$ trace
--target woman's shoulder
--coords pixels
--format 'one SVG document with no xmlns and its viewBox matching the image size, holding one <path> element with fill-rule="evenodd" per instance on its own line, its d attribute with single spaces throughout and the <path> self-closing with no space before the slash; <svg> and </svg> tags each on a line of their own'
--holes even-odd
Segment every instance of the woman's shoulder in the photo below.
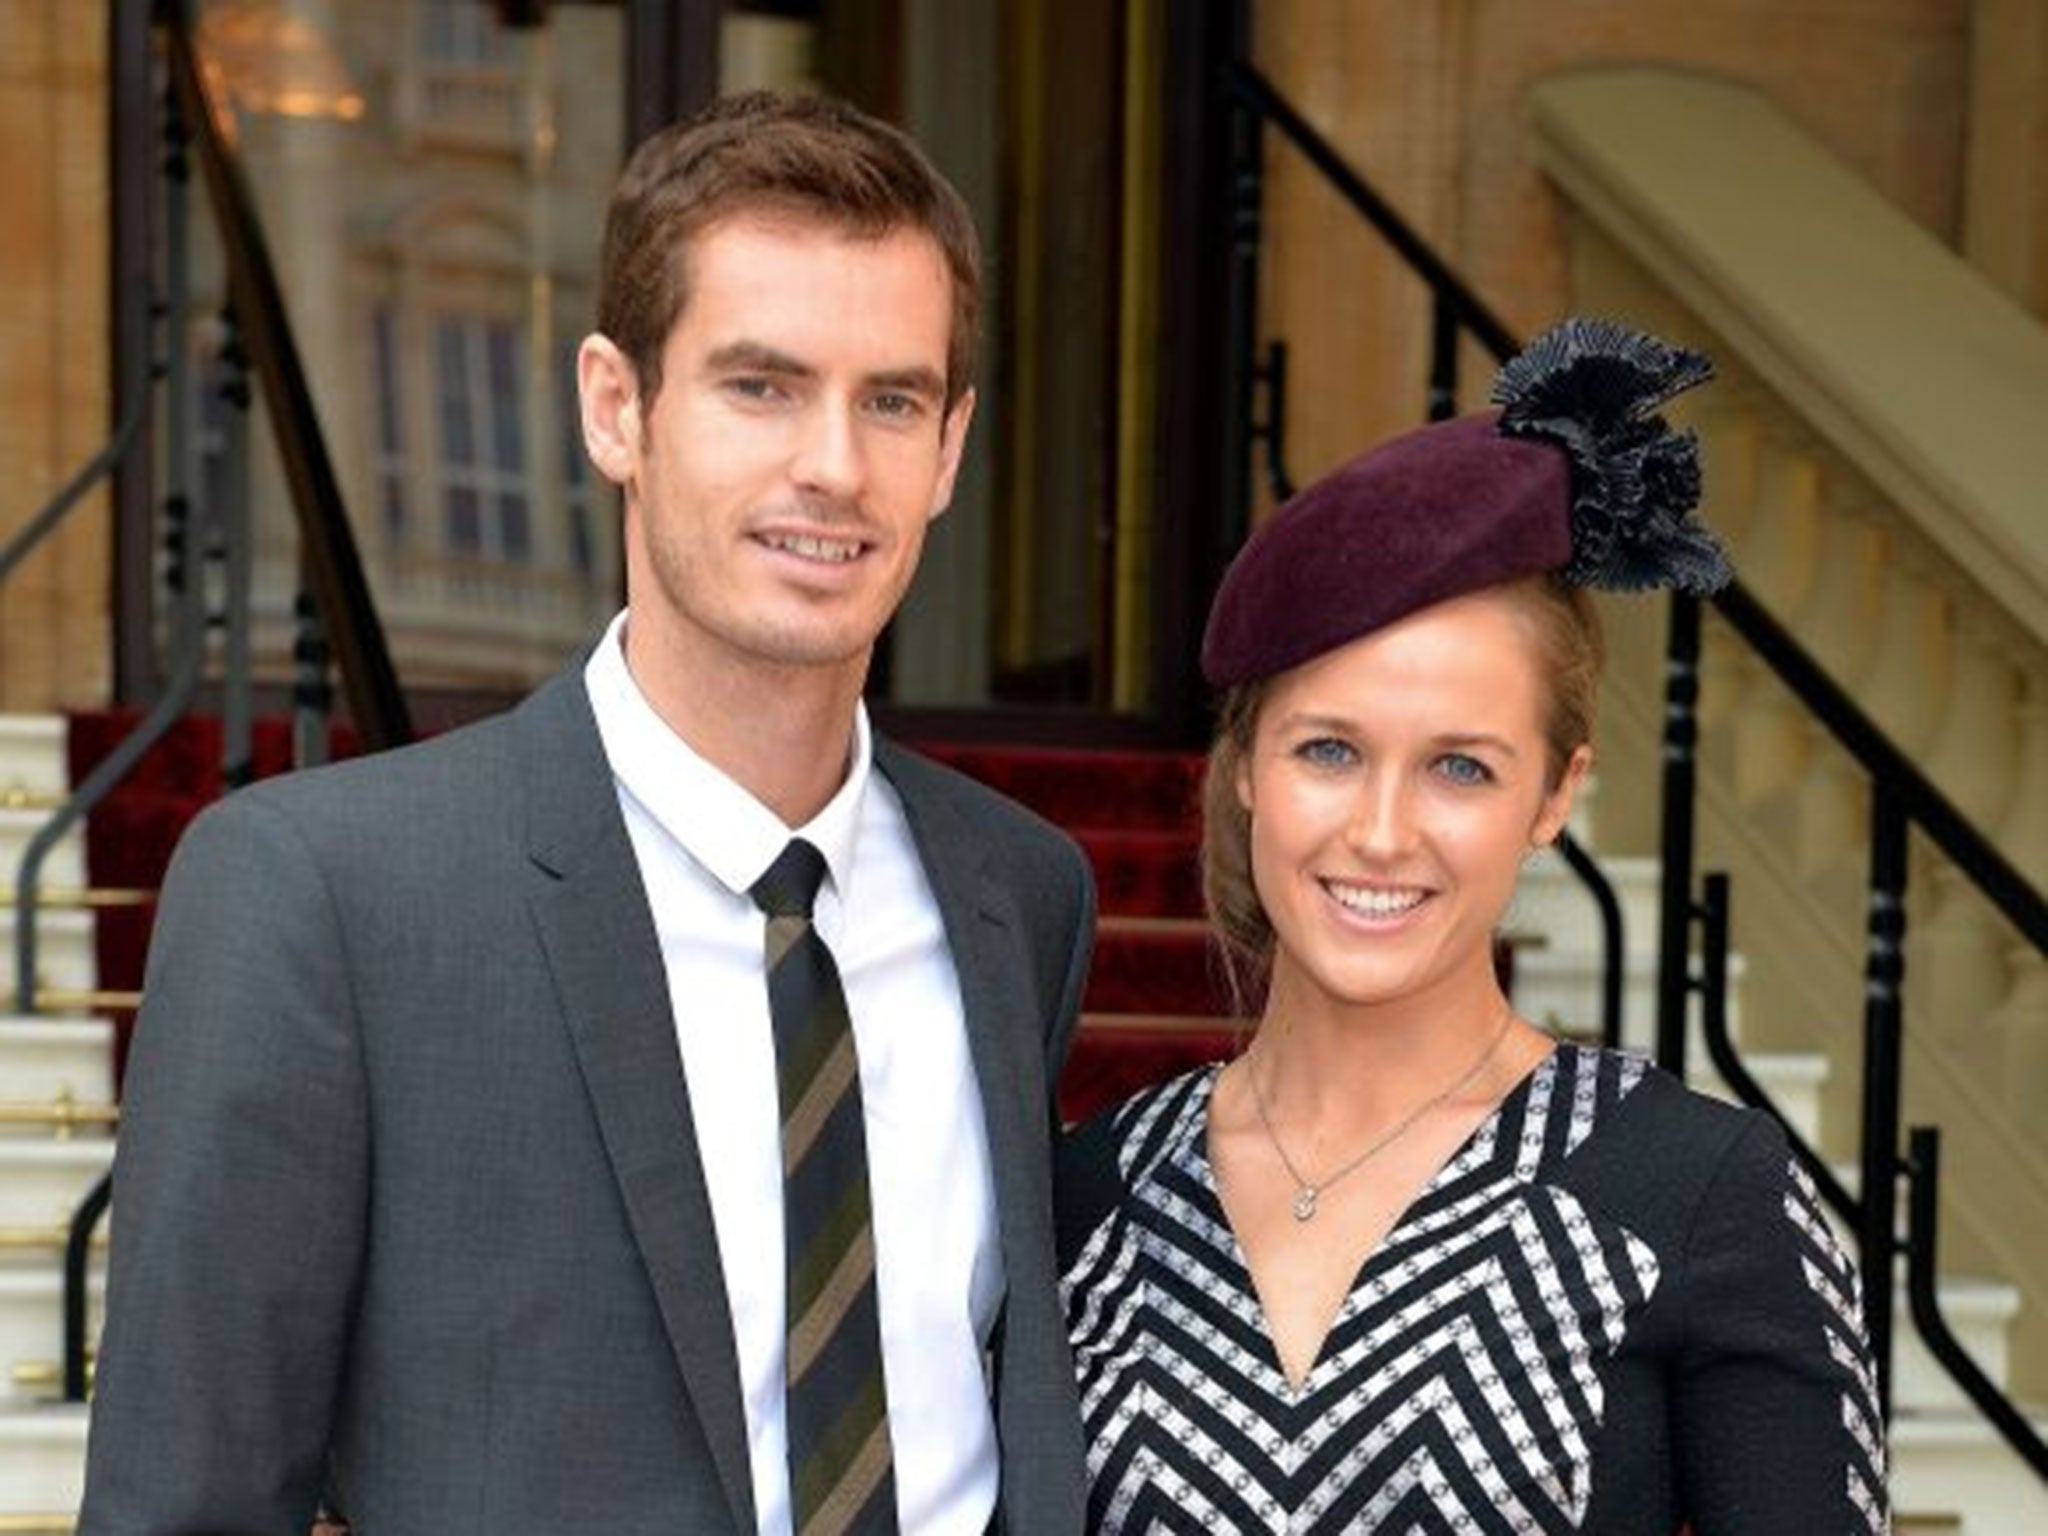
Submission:
<svg viewBox="0 0 2048 1536">
<path fill-rule="evenodd" d="M 1147 1086 L 1062 1134 L 1055 1153 L 1055 1192 L 1059 1248 L 1064 1262 L 1121 1202 L 1126 1192 L 1190 1135 L 1199 1133 L 1209 1093 L 1222 1064 L 1209 1064 Z"/>
<path fill-rule="evenodd" d="M 1579 1047 L 1580 1056 L 1598 1063 L 1599 1072 L 1626 1084 L 1627 1114 L 1612 1117 L 1612 1128 L 1628 1139 L 1639 1139 L 1657 1149 L 1657 1160 L 1715 1165 L 1740 1145 L 1750 1149 L 1764 1148 L 1769 1156 L 1784 1151 L 1784 1131 L 1771 1114 L 1698 1091 L 1638 1052 Z"/>
<path fill-rule="evenodd" d="M 1771 1114 L 1704 1094 L 1636 1053 L 1575 1047 L 1578 1075 L 1620 1085 L 1622 1090 L 1560 1171 L 1560 1178 L 1641 1229 L 1671 1228 L 1674 1238 L 1688 1229 L 1710 1196 L 1763 1203 L 1781 1200 L 1799 1181 L 1785 1130 Z"/>
</svg>

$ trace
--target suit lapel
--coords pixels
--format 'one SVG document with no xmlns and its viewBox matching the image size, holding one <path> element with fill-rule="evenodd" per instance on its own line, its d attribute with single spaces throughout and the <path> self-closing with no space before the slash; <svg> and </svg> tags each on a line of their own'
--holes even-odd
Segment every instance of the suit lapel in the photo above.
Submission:
<svg viewBox="0 0 2048 1536">
<path fill-rule="evenodd" d="M 1033 1218 L 1042 1204 L 1038 1191 L 1051 1157 L 1043 1107 L 1050 1102 L 1045 1079 L 1043 1014 L 1052 1001 L 1040 998 L 1026 952 L 1024 926 L 1011 891 L 994 877 L 984 857 L 985 844 L 947 804 L 918 790 L 918 774 L 904 771 L 903 754 L 886 742 L 877 742 L 877 762 L 898 791 L 922 863 L 939 906 L 960 985 L 966 1029 L 987 1129 L 1005 1274 L 1012 1280 L 1037 1273 L 1050 1230 Z"/>
<path fill-rule="evenodd" d="M 672 1351 L 696 1411 L 739 1531 L 756 1530 L 739 1372 L 714 1224 L 684 1079 L 658 941 L 578 664 L 522 706 L 529 850 L 533 865 L 529 903 L 636 1243 L 650 1276 Z"/>
</svg>

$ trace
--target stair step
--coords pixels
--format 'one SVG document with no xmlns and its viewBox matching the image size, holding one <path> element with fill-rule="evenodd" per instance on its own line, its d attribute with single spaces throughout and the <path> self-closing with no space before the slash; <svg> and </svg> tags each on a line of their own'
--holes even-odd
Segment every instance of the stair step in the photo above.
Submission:
<svg viewBox="0 0 2048 1536">
<path fill-rule="evenodd" d="M 1202 923 L 1185 919 L 1109 917 L 1101 923 L 1082 1007 L 1090 1013 L 1148 1012 L 1198 1016 L 1228 1017 L 1235 1012 L 1220 960 Z"/>
<path fill-rule="evenodd" d="M 1099 910 L 1106 915 L 1154 914 L 1200 919 L 1203 912 L 1199 858 L 1199 832 L 1194 829 L 1078 829 L 1072 832 L 1088 858 L 1096 880 Z"/>
<path fill-rule="evenodd" d="M 1502 921 L 1509 930 L 1538 932 L 1547 936 L 1553 948 L 1597 952 L 1603 936 L 1594 897 L 1560 855 L 1548 849 L 1531 856 L 1523 867 L 1514 898 Z M 1622 909 L 1624 942 L 1630 950 L 1649 953 L 1657 948 L 1661 902 L 1661 863 L 1655 857 L 1599 857 L 1599 867 L 1614 887 Z"/>
<path fill-rule="evenodd" d="M 1060 1084 L 1060 1109 L 1067 1123 L 1077 1123 L 1121 1101 L 1139 1088 L 1236 1053 L 1252 1021 L 1183 1015 L 1111 1013 L 1085 1013 Z"/>
<path fill-rule="evenodd" d="M 1891 1472 L 1890 1483 L 1894 1507 L 1904 1510 L 1951 1512 L 1959 1524 L 1932 1528 L 1960 1536 L 2005 1536 L 2048 1531 L 2048 1488 L 1973 1408 L 1965 1410 L 1898 1411 L 1890 1427 Z M 2048 1417 L 2028 1414 L 2038 1432 L 2048 1437 Z M 1902 1517 L 1895 1529 L 1903 1536 L 1907 1528 Z"/>
<path fill-rule="evenodd" d="M 2023 1299 L 2016 1287 L 1996 1281 L 1964 1277 L 1942 1277 L 1937 1294 L 1944 1317 L 1966 1351 L 2000 1390 L 2008 1390 L 2010 1333 Z M 1924 1344 L 1913 1325 L 1905 1286 L 1899 1283 L 1894 1292 L 1895 1337 L 1893 1395 L 1896 1411 L 1921 1413 L 1973 1411 L 1963 1393 Z"/>
<path fill-rule="evenodd" d="M 1185 831 L 1198 825 L 1199 790 L 1205 763 L 1199 755 L 1161 751 L 920 743 L 915 749 L 1012 797 L 1071 832 L 1088 828 L 1152 829 Z"/>
<path fill-rule="evenodd" d="M 12 789 L 38 795 L 62 794 L 68 791 L 67 742 L 68 723 L 60 715 L 0 713 L 0 800 Z"/>
<path fill-rule="evenodd" d="M 14 1366 L 61 1357 L 62 1343 L 62 1273 L 54 1270 L 0 1270 L 0 1405 L 50 1401 L 62 1393 L 53 1388 L 29 1387 L 15 1380 Z M 105 1277 L 103 1268 L 96 1268 L 88 1278 L 88 1339 L 97 1339 L 104 1303 Z"/>
<path fill-rule="evenodd" d="M 1555 1032 L 1581 1036 L 1600 1030 L 1604 956 L 1598 947 L 1572 948 L 1546 943 L 1515 948 L 1512 986 L 1515 1004 L 1524 1015 Z M 1654 1052 L 1657 1003 L 1657 960 L 1653 953 L 1634 947 L 1633 940 L 1623 966 L 1623 1048 L 1646 1053 Z M 1747 967 L 1743 955 L 1729 956 L 1729 1030 L 1735 1041 L 1742 1038 L 1742 982 Z M 1706 1060 L 1698 1029 L 1700 1001 L 1695 993 L 1688 1000 L 1692 1037 L 1689 1060 Z M 1509 931 L 1520 933 L 1533 931 L 1517 926 Z"/>
<path fill-rule="evenodd" d="M 2009 1390 L 2011 1332 L 2024 1298 L 2018 1288 L 1999 1280 L 1969 1276 L 1941 1275 L 1936 1295 L 1952 1333 L 1999 1390 Z M 1975 1411 L 1921 1339 L 1912 1320 L 1905 1279 L 1907 1262 L 1902 1255 L 1895 1261 L 1893 1281 L 1894 1345 L 1893 1398 L 1897 1412 L 1936 1415 Z M 1845 1250 L 1854 1256 L 1857 1243 L 1833 1209 L 1823 1204 L 1822 1211 Z M 1832 1171 L 1853 1196 L 1860 1189 L 1860 1169 L 1852 1165 L 1831 1164 Z M 1901 1182 L 1896 1230 L 1905 1231 L 1905 1183 Z"/>
<path fill-rule="evenodd" d="M 1831 1071 L 1827 1056 L 1817 1053 L 1771 1052 L 1744 1052 L 1743 1064 L 1800 1137 L 1810 1146 L 1820 1146 L 1822 1115 L 1822 1095 Z M 1731 1103 L 1740 1102 L 1700 1050 L 1688 1072 L 1690 1084 L 1696 1090 Z"/>
<path fill-rule="evenodd" d="M 63 1096 L 82 1104 L 109 1104 L 113 1097 L 113 1025 L 102 1019 L 83 1020 L 0 1015 L 0 1102 L 48 1102 Z M 0 1138 L 50 1136 L 50 1130 L 0 1124 Z"/>
<path fill-rule="evenodd" d="M 0 1528 L 10 1536 L 68 1532 L 82 1499 L 88 1416 L 85 1407 L 65 1404 L 0 1405 L 0 1519 L 8 1520 Z M 31 1516 L 66 1522 L 37 1528 L 25 1523 Z"/>
<path fill-rule="evenodd" d="M 39 908 L 36 919 L 38 976 L 44 986 L 68 989 L 85 989 L 94 986 L 97 976 L 94 915 L 83 910 Z M 11 1001 L 14 988 L 14 953 L 16 921 L 11 884 L 0 892 L 0 975 L 6 997 Z"/>
<path fill-rule="evenodd" d="M 71 1139 L 0 1140 L 0 1229 L 11 1233 L 46 1232 L 58 1226 L 68 1226 L 80 1202 L 113 1162 L 115 1142 L 110 1136 L 82 1134 Z M 54 1256 L 33 1247 L 21 1247 L 0 1243 L 0 1273 L 27 1263 L 54 1262 Z"/>
<path fill-rule="evenodd" d="M 49 822 L 52 813 L 48 810 L 0 805 L 0 879 L 11 887 L 30 843 Z M 40 882 L 50 885 L 81 886 L 85 884 L 84 842 L 80 829 L 75 827 L 57 843 L 44 860 L 39 872 Z"/>
</svg>

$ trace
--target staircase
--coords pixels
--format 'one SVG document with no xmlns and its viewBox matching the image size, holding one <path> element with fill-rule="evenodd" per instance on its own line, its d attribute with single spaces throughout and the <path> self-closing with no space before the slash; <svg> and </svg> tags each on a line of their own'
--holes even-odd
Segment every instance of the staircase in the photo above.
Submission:
<svg viewBox="0 0 2048 1536">
<path fill-rule="evenodd" d="M 1157 1078 L 1235 1051 L 1241 1032 L 1201 919 L 1196 834 L 1201 761 L 1186 754 L 943 746 L 925 749 L 1063 824 L 1085 848 L 1097 877 L 1102 913 L 1083 1022 L 1061 1091 L 1063 1112 L 1076 1120 Z M 81 1493 L 85 1412 L 58 1402 L 62 1236 L 74 1207 L 110 1163 L 115 1027 L 104 1019 L 50 1012 L 31 1018 L 0 1017 L 0 1536 L 68 1533 Z M 2048 1529 L 2048 1498 L 1959 1395 L 1907 1329 L 1900 1334 L 1894 1431 L 1894 1499 L 1899 1510 L 1942 1512 L 1900 1522 L 1900 1530 L 2003 1536 Z M 1507 922 L 1518 1006 L 1535 1020 L 1574 1035 L 1598 1012 L 1600 945 L 1590 902 L 1560 860 L 1532 859 Z M 11 879 L 21 847 L 66 782 L 64 729 L 60 721 L 0 716 L 0 870 Z M 1624 1043 L 1649 1049 L 1659 880 L 1653 859 L 1617 859 L 1606 866 L 1622 898 L 1630 952 L 1624 1014 Z M 1944 1304 L 1975 1356 L 2002 1386 L 2018 1293 L 1991 1281 L 1958 1277 L 1944 1285 Z M 1801 1133 L 1822 1145 L 1829 1067 L 1820 1055 L 1757 1052 L 1747 1059 Z M 44 986 L 57 995 L 91 993 L 97 981 L 89 911 L 53 908 L 42 915 Z M 82 849 L 67 845 L 47 870 L 51 888 L 83 889 L 87 877 Z M 185 788 L 157 777 L 136 793 L 144 804 L 189 798 Z M 12 909 L 0 909 L 0 933 L 12 944 Z M 96 1310 L 106 1230 L 93 1267 Z M 1574 833 L 1587 840 L 1584 807 Z"/>
<path fill-rule="evenodd" d="M 0 716 L 0 938 L 8 958 L 6 995 L 0 1002 L 0 1532 L 8 1536 L 55 1536 L 69 1530 L 81 1496 L 86 1420 L 84 1408 L 61 1404 L 60 1354 L 63 1251 L 72 1211 L 112 1161 L 113 1137 L 103 1118 L 114 1100 L 114 1029 L 106 1020 L 62 1014 L 13 1015 L 14 878 L 23 849 L 68 787 L 64 722 L 54 717 Z M 81 906 L 52 907 L 39 913 L 39 990 L 74 998 L 92 990 L 97 979 L 92 913 Z M 82 840 L 61 844 L 44 866 L 46 891 L 81 891 L 87 884 Z M 94 1301 L 103 1277 L 103 1249 L 94 1262 Z"/>
</svg>

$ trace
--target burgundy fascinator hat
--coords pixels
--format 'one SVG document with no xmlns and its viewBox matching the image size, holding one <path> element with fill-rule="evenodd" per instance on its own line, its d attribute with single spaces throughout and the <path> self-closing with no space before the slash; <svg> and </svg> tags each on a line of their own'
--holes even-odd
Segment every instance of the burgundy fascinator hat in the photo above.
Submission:
<svg viewBox="0 0 2048 1536">
<path fill-rule="evenodd" d="M 1272 676 L 1438 602 L 1523 576 L 1553 571 L 1568 583 L 1616 591 L 1667 587 L 1703 596 L 1727 584 L 1732 572 L 1714 535 L 1693 517 L 1701 489 L 1696 438 L 1673 430 L 1657 411 L 1668 399 L 1712 376 L 1707 357 L 1605 320 L 1569 319 L 1542 334 L 1501 369 L 1490 396 L 1499 409 L 1443 421 L 1397 437 L 1353 459 L 1284 503 L 1246 542 L 1225 574 L 1210 613 L 1200 658 L 1207 681 L 1222 688 Z"/>
</svg>

